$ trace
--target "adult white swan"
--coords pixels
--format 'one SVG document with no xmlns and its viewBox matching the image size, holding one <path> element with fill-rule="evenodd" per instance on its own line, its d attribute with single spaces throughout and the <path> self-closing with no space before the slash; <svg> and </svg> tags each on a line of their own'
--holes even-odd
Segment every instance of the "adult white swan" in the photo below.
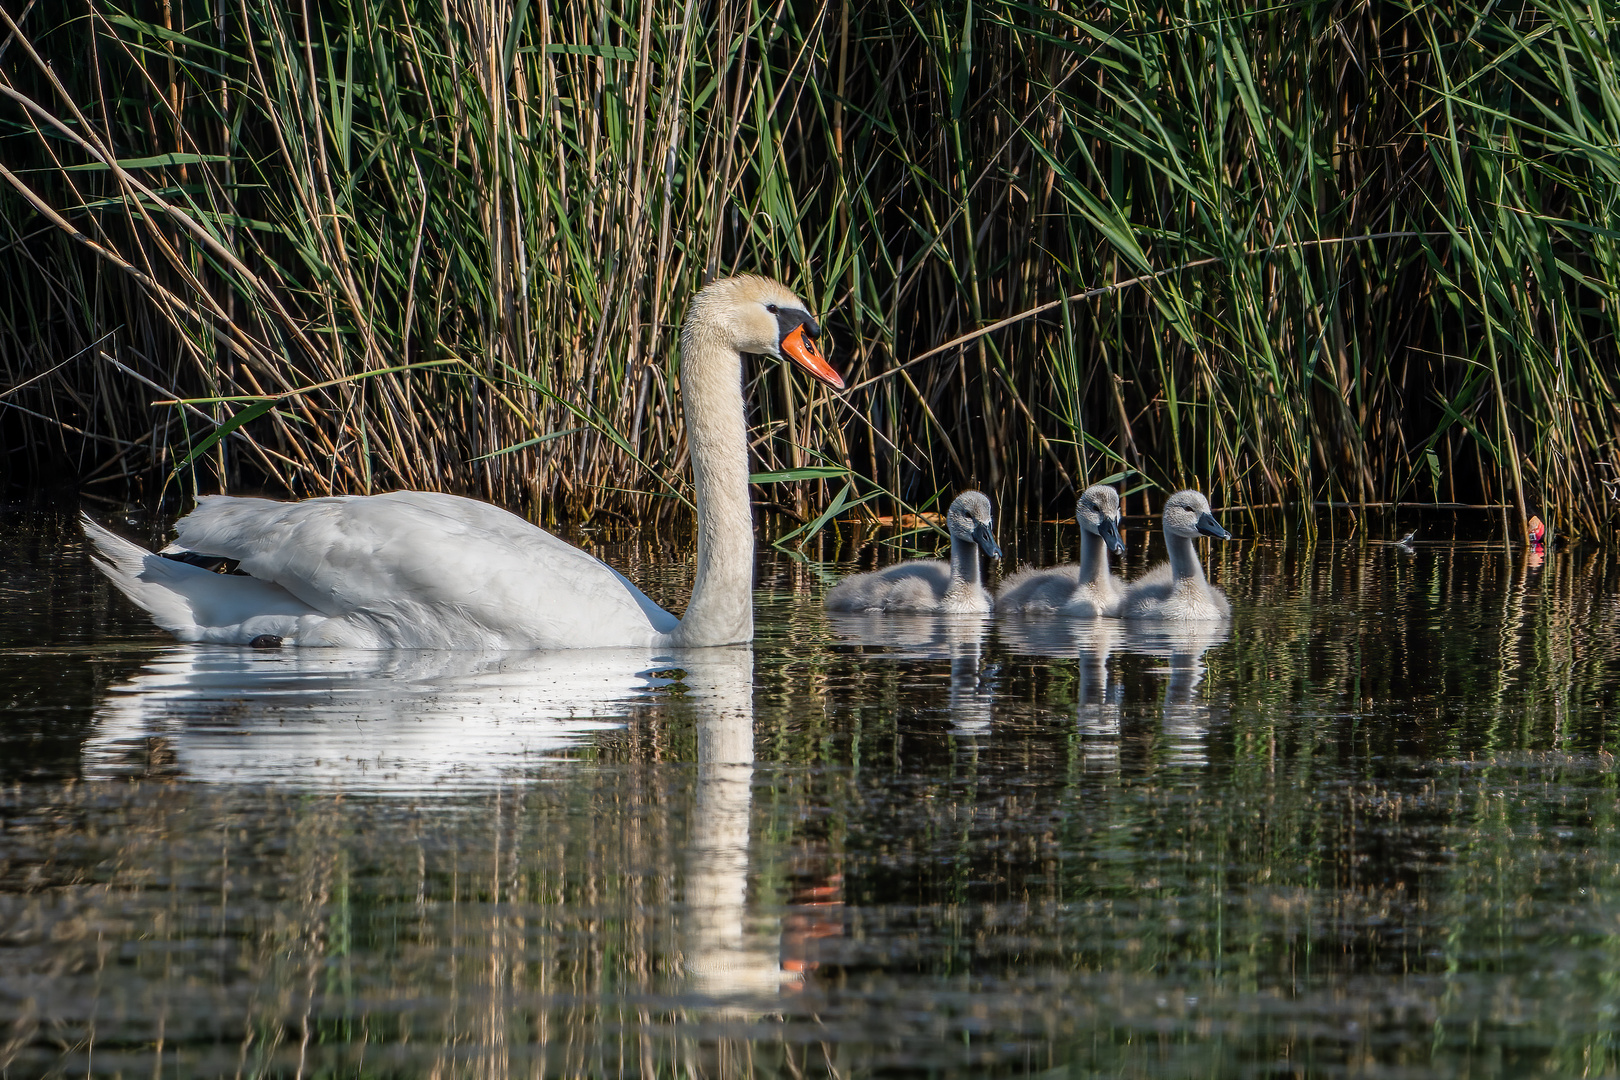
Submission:
<svg viewBox="0 0 1620 1080">
<path fill-rule="evenodd" d="M 555 649 L 617 646 L 700 647 L 749 642 L 752 638 L 753 543 L 741 353 L 786 356 L 837 390 L 844 385 L 815 344 L 820 328 L 801 301 L 783 285 L 760 277 L 742 276 L 713 282 L 695 296 L 681 335 L 681 393 L 694 476 L 698 531 L 696 577 L 685 617 L 678 619 L 658 606 L 613 568 L 503 509 L 467 498 L 423 492 L 320 498 L 290 503 L 222 496 L 207 497 L 177 525 L 177 542 L 156 555 L 85 519 L 85 531 L 101 554 L 95 565 L 162 627 L 184 641 L 266 645 L 287 644 L 379 648 Z M 238 574 L 213 573 L 220 560 L 236 561 Z"/>
</svg>

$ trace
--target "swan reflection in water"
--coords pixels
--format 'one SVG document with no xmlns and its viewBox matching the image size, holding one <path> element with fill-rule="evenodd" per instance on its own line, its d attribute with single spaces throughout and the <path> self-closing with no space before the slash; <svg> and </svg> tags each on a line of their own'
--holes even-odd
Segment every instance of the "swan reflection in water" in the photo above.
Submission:
<svg viewBox="0 0 1620 1080">
<path fill-rule="evenodd" d="M 82 753 L 86 778 L 108 778 L 153 770 L 203 783 L 256 784 L 390 795 L 454 794 L 522 780 L 559 751 L 583 744 L 598 731 L 621 727 L 630 710 L 670 687 L 667 712 L 691 716 L 698 733 L 698 765 L 679 939 L 685 988 L 713 1002 L 761 1002 L 798 983 L 815 961 L 794 955 L 784 966 L 782 920 L 753 915 L 747 903 L 753 778 L 753 650 L 747 646 L 678 650 L 593 650 L 505 653 L 307 649 L 264 654 L 228 647 L 182 646 L 163 652 L 134 677 L 112 688 L 96 713 L 96 731 Z M 796 927 L 786 952 L 802 952 L 803 939 L 841 931 L 836 915 L 819 911 L 811 925 Z"/>
<path fill-rule="evenodd" d="M 1160 730 L 1166 745 L 1165 764 L 1199 766 L 1207 763 L 1207 736 L 1212 723 L 1213 706 L 1201 700 L 1197 692 L 1205 671 L 1204 653 L 1230 639 L 1230 625 L 1223 621 L 1165 623 L 1033 617 L 1001 620 L 997 627 L 1001 642 L 1012 653 L 1078 660 L 1076 726 L 1085 740 L 1082 749 L 1088 766 L 1107 771 L 1117 770 L 1121 717 L 1126 701 L 1125 681 L 1110 668 L 1110 656 L 1139 656 L 1165 661 L 1164 668 L 1149 669 L 1164 675 Z"/>
<path fill-rule="evenodd" d="M 990 731 L 995 690 L 994 668 L 983 663 L 983 644 L 990 622 L 989 616 L 968 614 L 916 614 L 827 612 L 828 626 L 844 642 L 896 661 L 950 661 L 950 681 L 946 705 L 955 735 L 986 734 Z"/>
<path fill-rule="evenodd" d="M 488 783 L 545 761 L 551 753 L 581 744 L 595 732 L 620 726 L 629 709 L 671 681 L 658 673 L 672 664 L 670 651 L 604 649 L 562 653 L 414 650 L 364 651 L 309 649 L 258 652 L 229 647 L 181 646 L 163 652 L 127 682 L 113 686 L 96 713 L 94 733 L 83 750 L 83 770 L 90 779 L 155 769 L 201 782 L 260 783 L 394 793 L 437 790 L 448 781 Z"/>
<path fill-rule="evenodd" d="M 752 649 L 744 648 L 703 650 L 710 655 L 701 672 L 688 669 L 686 681 L 694 697 L 705 693 L 697 714 L 698 772 L 686 869 L 683 967 L 691 990 L 704 997 L 721 1001 L 769 998 L 801 977 L 783 970 L 779 926 L 776 920 L 751 919 L 747 899 L 754 760 Z"/>
<path fill-rule="evenodd" d="M 687 853 L 682 934 L 682 966 L 689 990 L 718 1006 L 718 1015 L 732 1017 L 770 1011 L 772 998 L 799 988 L 818 965 L 810 946 L 814 939 L 841 934 L 842 880 L 824 870 L 792 895 L 786 920 L 751 910 L 747 900 L 754 770 L 753 649 L 744 646 L 690 651 L 683 656 L 687 696 L 695 705 L 698 752 L 697 786 Z"/>
</svg>

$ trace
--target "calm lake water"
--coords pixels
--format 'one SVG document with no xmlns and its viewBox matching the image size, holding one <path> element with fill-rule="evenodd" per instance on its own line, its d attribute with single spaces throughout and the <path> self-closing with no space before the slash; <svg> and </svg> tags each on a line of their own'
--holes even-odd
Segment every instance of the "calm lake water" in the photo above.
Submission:
<svg viewBox="0 0 1620 1080">
<path fill-rule="evenodd" d="M 751 649 L 534 655 L 259 651 L 174 645 L 92 573 L 70 514 L 17 508 L 0 512 L 0 1069 L 1 1076 L 1270 1076 L 1613 1076 L 1620 1068 L 1620 574 L 1612 554 L 1564 549 L 1543 560 L 1484 541 L 1500 523 L 1430 518 L 1415 553 L 1363 541 L 1342 519 L 1312 547 L 1224 516 L 1240 539 L 1210 551 L 1211 573 L 1234 600 L 1230 628 L 1154 632 L 1112 623 L 828 616 L 819 597 L 844 567 L 761 553 L 757 642 Z M 661 601 L 680 602 L 691 573 L 685 550 L 625 545 L 602 551 Z M 1154 530 L 1131 522 L 1127 572 L 1138 573 L 1163 549 Z M 1040 526 L 1045 562 L 1073 540 L 1073 527 Z M 101 518 L 144 540 L 152 529 L 105 512 Z"/>
</svg>

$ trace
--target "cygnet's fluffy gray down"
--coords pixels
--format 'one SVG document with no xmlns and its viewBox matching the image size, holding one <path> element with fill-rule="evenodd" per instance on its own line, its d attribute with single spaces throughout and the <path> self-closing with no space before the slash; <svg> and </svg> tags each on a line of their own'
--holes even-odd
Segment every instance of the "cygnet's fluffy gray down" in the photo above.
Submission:
<svg viewBox="0 0 1620 1080">
<path fill-rule="evenodd" d="M 1223 620 L 1230 617 L 1230 605 L 1222 590 L 1204 580 L 1178 579 L 1169 563 L 1160 563 L 1129 584 L 1118 614 L 1125 618 L 1185 621 L 1204 620 Z"/>
<path fill-rule="evenodd" d="M 1120 502 L 1116 489 L 1106 485 L 1093 485 L 1080 496 L 1075 517 L 1081 528 L 1081 563 L 1041 569 L 1025 568 L 1004 581 L 995 600 L 996 611 L 1001 614 L 1055 614 L 1083 618 L 1115 615 L 1124 593 L 1124 582 L 1109 571 L 1108 550 L 1122 556 L 1124 549 L 1119 532 Z"/>
<path fill-rule="evenodd" d="M 1203 535 L 1230 540 L 1230 534 L 1216 521 L 1204 496 L 1196 490 L 1177 492 L 1166 501 L 1162 523 L 1169 561 L 1156 566 L 1128 586 L 1119 610 L 1120 616 L 1131 619 L 1179 621 L 1224 620 L 1230 616 L 1230 606 L 1223 592 L 1207 582 L 1194 543 L 1194 538 Z"/>
<path fill-rule="evenodd" d="M 837 584 L 827 594 L 825 604 L 829 610 L 848 611 L 922 613 L 983 613 L 992 610 L 993 600 L 980 582 L 979 555 L 997 559 L 1002 554 L 993 537 L 991 505 L 987 497 L 975 490 L 959 494 L 947 513 L 947 527 L 952 543 L 951 560 L 909 560 L 878 571 L 850 576 Z"/>
</svg>

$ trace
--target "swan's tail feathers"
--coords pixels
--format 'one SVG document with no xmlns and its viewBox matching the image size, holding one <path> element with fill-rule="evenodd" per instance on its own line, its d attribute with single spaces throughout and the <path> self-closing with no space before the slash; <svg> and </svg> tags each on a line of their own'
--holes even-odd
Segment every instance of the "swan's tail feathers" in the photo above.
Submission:
<svg viewBox="0 0 1620 1080">
<path fill-rule="evenodd" d="M 219 574 L 191 563 L 158 555 L 116 534 L 82 514 L 82 528 L 96 550 L 91 562 L 129 599 L 148 613 L 156 624 L 183 641 L 245 644 L 264 633 L 292 639 L 301 617 L 316 613 L 277 585 L 248 577 Z"/>
<path fill-rule="evenodd" d="M 162 563 L 169 563 L 179 571 L 207 572 L 164 559 L 103 527 L 86 515 L 80 515 L 83 529 L 100 557 L 92 556 L 92 563 L 130 600 L 149 613 L 158 625 L 184 640 L 196 640 L 187 630 L 196 630 L 191 608 L 183 592 L 170 587 L 164 580 Z"/>
</svg>

